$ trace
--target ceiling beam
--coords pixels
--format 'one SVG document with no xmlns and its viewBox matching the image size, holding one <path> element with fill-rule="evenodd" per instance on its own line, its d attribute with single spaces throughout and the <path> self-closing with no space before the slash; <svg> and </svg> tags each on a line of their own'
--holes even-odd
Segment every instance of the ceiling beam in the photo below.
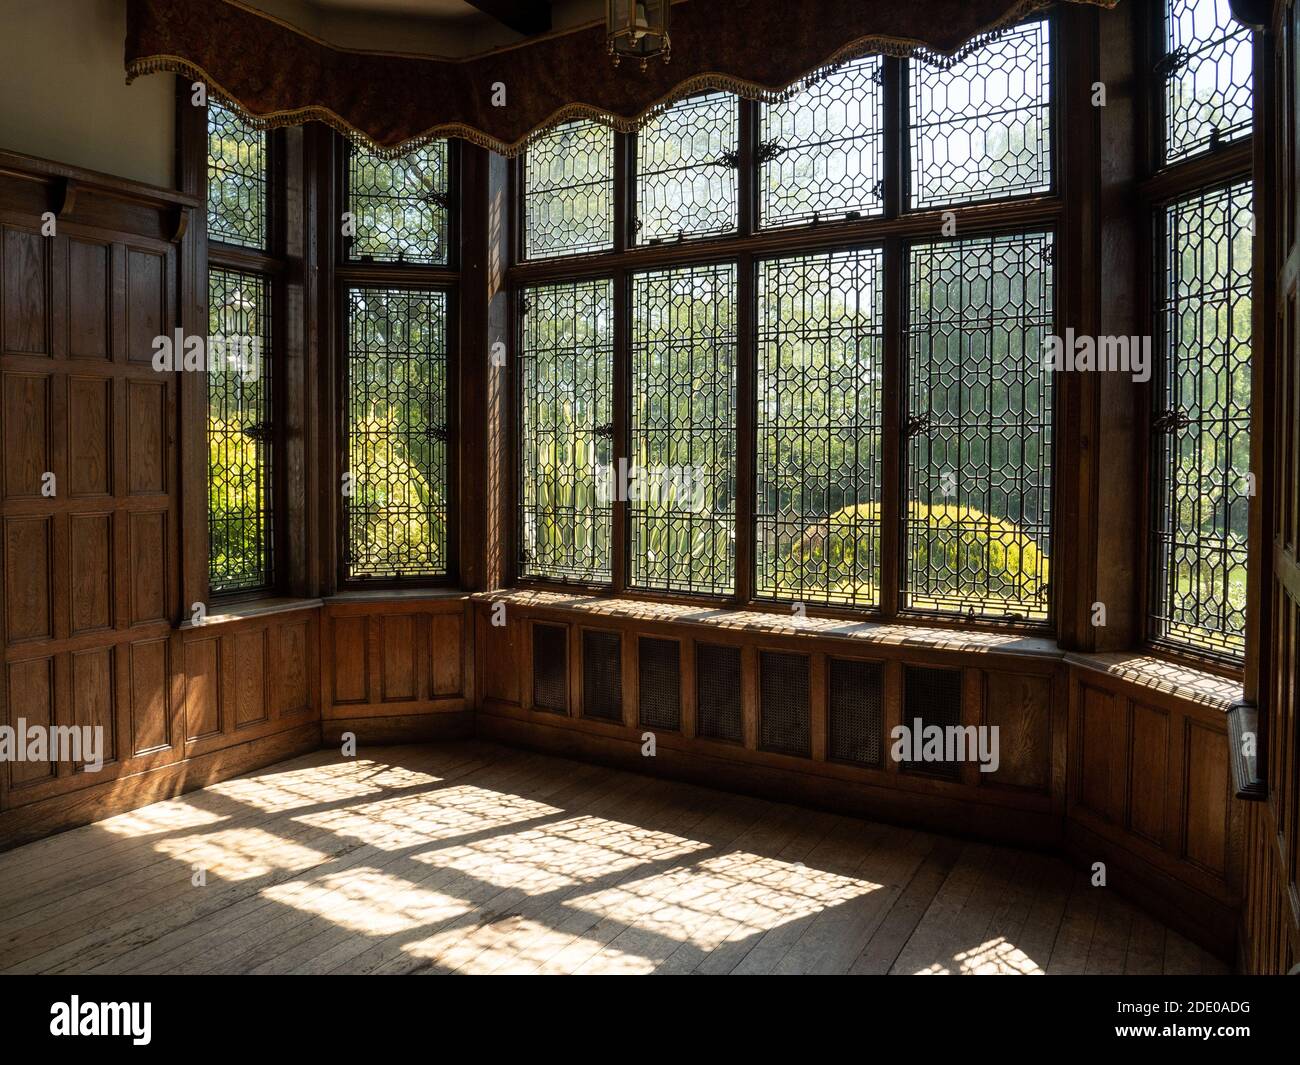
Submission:
<svg viewBox="0 0 1300 1065">
<path fill-rule="evenodd" d="M 528 36 L 549 31 L 552 25 L 551 4 L 548 0 L 465 0 L 473 7 L 483 12 L 513 31 Z"/>
</svg>

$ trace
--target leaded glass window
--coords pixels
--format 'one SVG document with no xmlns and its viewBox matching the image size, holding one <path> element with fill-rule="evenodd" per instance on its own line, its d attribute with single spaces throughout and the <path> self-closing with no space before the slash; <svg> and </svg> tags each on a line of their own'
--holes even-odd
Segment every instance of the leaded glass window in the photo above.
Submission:
<svg viewBox="0 0 1300 1065">
<path fill-rule="evenodd" d="M 613 249 L 613 179 L 614 131 L 596 122 L 580 121 L 559 125 L 532 144 L 526 153 L 523 171 L 523 256 L 527 259 L 583 254 Z"/>
<path fill-rule="evenodd" d="M 1247 539 L 1250 486 L 1252 188 L 1248 181 L 1195 194 L 1164 209 L 1158 236 L 1163 261 L 1157 283 L 1157 365 L 1153 434 L 1152 620 L 1154 637 L 1207 653 L 1238 659 L 1244 654 L 1247 583 Z"/>
<path fill-rule="evenodd" d="M 353 287 L 347 293 L 345 412 L 346 471 L 343 485 L 345 520 L 345 574 L 350 578 L 442 577 L 448 573 L 449 468 L 448 464 L 447 293 L 439 291 Z"/>
<path fill-rule="evenodd" d="M 946 69 L 919 57 L 909 61 L 911 145 L 910 182 L 912 207 L 923 208 L 1046 192 L 1052 188 L 1051 95 L 1049 21 L 1040 19 L 1006 31 Z"/>
<path fill-rule="evenodd" d="M 778 226 L 877 214 L 883 210 L 883 131 L 882 86 L 883 60 L 877 55 L 850 63 L 783 102 L 762 106 L 759 155 L 761 168 L 759 178 L 761 220 L 764 226 Z"/>
<path fill-rule="evenodd" d="M 353 145 L 349 160 L 349 207 L 356 233 L 348 239 L 348 255 L 352 260 L 427 265 L 446 265 L 449 261 L 449 171 L 449 146 L 447 140 L 436 140 L 396 159 L 384 159 Z"/>
<path fill-rule="evenodd" d="M 906 485 L 902 603 L 909 610 L 959 613 L 1008 620 L 1044 620 L 1049 614 L 1053 424 L 1053 382 L 1044 357 L 1046 339 L 1053 334 L 1053 238 L 1048 232 L 919 244 L 910 249 L 906 403 Z"/>
<path fill-rule="evenodd" d="M 879 247 L 763 261 L 758 266 L 757 373 L 757 592 L 760 596 L 810 602 L 874 606 L 879 604 L 883 321 L 883 256 Z"/>
<path fill-rule="evenodd" d="M 588 280 L 539 286 L 525 290 L 520 359 L 520 571 L 524 576 L 598 583 L 610 582 L 613 460 L 613 286 L 609 280 Z"/>
<path fill-rule="evenodd" d="M 1165 56 L 1159 68 L 1164 78 L 1165 162 L 1176 161 L 1250 134 L 1253 120 L 1253 65 L 1251 32 L 1233 19 L 1228 0 L 1165 0 Z"/>
<path fill-rule="evenodd" d="M 262 249 L 268 245 L 268 157 L 266 132 L 254 128 L 232 110 L 214 100 L 209 102 L 207 112 L 207 217 L 208 239 L 224 243 Z"/>
<path fill-rule="evenodd" d="M 628 489 L 630 524 L 630 583 L 639 588 L 721 595 L 733 591 L 735 553 L 736 265 L 719 264 L 653 271 L 634 275 L 631 288 L 631 421 Z"/>
<path fill-rule="evenodd" d="M 734 232 L 737 226 L 738 101 L 733 95 L 713 93 L 680 101 L 646 124 L 636 136 L 636 215 L 634 223 L 636 242 L 646 244 Z"/>
<path fill-rule="evenodd" d="M 209 585 L 213 593 L 242 592 L 262 589 L 272 584 L 272 400 L 270 312 L 270 286 L 266 276 L 237 270 L 209 269 L 208 410 Z"/>
</svg>

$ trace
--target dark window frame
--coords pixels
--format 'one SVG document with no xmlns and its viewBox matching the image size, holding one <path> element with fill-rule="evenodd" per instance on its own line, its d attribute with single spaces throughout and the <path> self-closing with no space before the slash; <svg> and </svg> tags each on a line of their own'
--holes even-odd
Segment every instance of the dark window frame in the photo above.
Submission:
<svg viewBox="0 0 1300 1065">
<path fill-rule="evenodd" d="M 1141 227 L 1142 314 L 1152 340 L 1152 380 L 1144 388 L 1143 407 L 1148 428 L 1158 415 L 1157 375 L 1163 371 L 1162 333 L 1156 318 L 1159 279 L 1164 268 L 1163 253 L 1156 235 L 1162 233 L 1166 209 L 1178 202 L 1245 181 L 1253 182 L 1254 131 L 1167 163 L 1164 157 L 1166 80 L 1163 71 L 1166 43 L 1165 0 L 1149 5 L 1141 28 L 1143 37 L 1139 51 L 1148 82 L 1141 98 L 1139 129 L 1146 163 L 1137 193 L 1146 224 Z M 1142 649 L 1158 657 L 1236 679 L 1244 675 L 1245 657 L 1216 651 L 1169 638 L 1159 631 L 1160 620 L 1156 615 L 1159 594 L 1157 587 L 1167 575 L 1158 572 L 1153 543 L 1157 531 L 1158 477 L 1155 465 L 1154 439 L 1142 448 L 1142 511 L 1138 527 L 1141 531 L 1139 609 Z M 1253 74 L 1257 87 L 1261 65 L 1260 44 L 1257 34 L 1253 43 Z M 1247 624 L 1262 605 L 1248 601 L 1245 609 Z M 1252 337 L 1252 348 L 1258 350 L 1259 337 Z M 1252 557 L 1247 566 L 1259 564 Z"/>
<path fill-rule="evenodd" d="M 737 468 L 736 575 L 733 595 L 720 597 L 630 589 L 627 508 L 615 502 L 611 582 L 594 584 L 522 577 L 518 561 L 518 463 L 513 474 L 507 581 L 519 587 L 558 588 L 668 602 L 713 603 L 766 611 L 781 610 L 783 602 L 756 597 L 754 498 L 757 462 L 754 405 L 757 385 L 754 340 L 757 260 L 881 245 L 885 253 L 885 355 L 881 594 L 879 609 L 807 604 L 808 615 L 1035 633 L 1055 632 L 1063 622 L 1055 580 L 1047 618 L 1023 623 L 899 610 L 902 536 L 899 509 L 905 492 L 900 433 L 903 326 L 906 312 L 904 275 L 909 243 L 937 239 L 949 211 L 957 220 L 957 239 L 1049 229 L 1059 243 L 1066 215 L 1060 143 L 1066 112 L 1060 21 L 1050 12 L 1049 63 L 1052 170 L 1051 190 L 923 208 L 908 208 L 907 173 L 910 163 L 906 69 L 909 59 L 883 58 L 884 211 L 877 215 L 805 225 L 761 228 L 758 223 L 760 162 L 756 159 L 761 104 L 739 100 L 738 226 L 734 234 L 703 236 L 667 244 L 637 245 L 632 240 L 636 134 L 615 133 L 614 247 L 611 251 L 529 260 L 523 257 L 523 159 L 514 160 L 510 169 L 511 261 L 507 274 L 510 297 L 512 361 L 521 341 L 518 309 L 521 292 L 530 285 L 586 278 L 609 278 L 615 290 L 615 459 L 629 455 L 630 327 L 628 296 L 631 274 L 649 269 L 733 261 L 737 268 Z M 1053 451 L 1052 552 L 1059 550 L 1060 449 Z M 1056 270 L 1056 321 L 1062 321 L 1061 288 L 1077 283 L 1073 265 Z M 518 373 L 511 403 L 512 440 L 519 444 Z M 1059 388 L 1054 388 L 1058 426 L 1063 416 Z"/>
<path fill-rule="evenodd" d="M 328 490 L 340 493 L 334 533 L 335 580 L 340 591 L 458 587 L 460 582 L 460 443 L 459 400 L 462 362 L 460 355 L 460 292 L 463 169 L 466 155 L 460 142 L 453 138 L 448 141 L 448 264 L 428 265 L 400 262 L 370 262 L 350 258 L 340 219 L 342 212 L 350 209 L 349 162 L 352 144 L 340 134 L 332 134 L 334 161 L 332 172 L 336 211 L 328 220 L 332 264 L 334 316 L 331 343 L 336 400 L 332 414 L 336 436 L 333 477 Z M 345 515 L 346 503 L 341 494 L 341 477 L 349 468 L 347 437 L 348 291 L 354 288 L 437 291 L 446 293 L 446 391 L 447 537 L 444 575 L 407 575 L 400 578 L 352 576 L 348 570 L 348 525 Z"/>
<path fill-rule="evenodd" d="M 266 244 L 262 249 L 207 238 L 207 270 L 220 269 L 259 275 L 266 280 L 270 299 L 268 330 L 270 340 L 271 400 L 268 416 L 272 427 L 270 439 L 268 513 L 271 534 L 267 546 L 268 559 L 267 580 L 259 586 L 212 592 L 210 582 L 211 548 L 209 543 L 209 601 L 232 604 L 281 595 L 286 591 L 289 533 L 285 516 L 287 512 L 284 471 L 287 465 L 285 433 L 283 429 L 287 378 L 285 359 L 280 356 L 286 335 L 286 299 L 284 279 L 288 268 L 285 226 L 288 213 L 285 138 L 284 130 L 266 130 Z M 206 201 L 207 116 L 211 101 L 203 107 L 204 138 L 201 149 L 204 171 L 203 187 Z M 202 277 L 202 299 L 205 312 L 203 327 L 206 337 L 209 290 L 208 271 Z M 205 513 L 209 506 L 209 483 L 206 474 L 203 485 Z M 182 96 L 179 107 L 194 106 Z"/>
</svg>

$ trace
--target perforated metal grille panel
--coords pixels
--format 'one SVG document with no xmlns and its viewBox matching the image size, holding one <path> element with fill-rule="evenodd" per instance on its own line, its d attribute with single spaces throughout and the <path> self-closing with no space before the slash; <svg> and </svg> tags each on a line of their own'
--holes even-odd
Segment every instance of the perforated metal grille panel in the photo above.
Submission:
<svg viewBox="0 0 1300 1065">
<path fill-rule="evenodd" d="M 640 638 L 638 653 L 638 699 L 640 724 L 652 729 L 674 731 L 680 730 L 680 644 L 677 640 Z"/>
<path fill-rule="evenodd" d="M 582 716 L 616 722 L 622 722 L 621 638 L 618 633 L 588 630 L 584 630 L 582 638 L 582 657 L 583 691 Z"/>
<path fill-rule="evenodd" d="M 697 737 L 743 742 L 741 676 L 741 652 L 739 648 L 719 645 L 696 644 Z"/>
<path fill-rule="evenodd" d="M 916 734 L 930 726 L 946 729 L 961 725 L 962 679 L 961 671 L 923 667 L 905 666 L 904 724 L 912 731 L 914 747 L 919 748 L 922 739 Z M 956 780 L 960 770 L 959 763 L 943 761 L 915 761 L 905 758 L 902 763 L 903 769 L 909 772 Z"/>
<path fill-rule="evenodd" d="M 760 657 L 760 748 L 764 750 L 807 757 L 810 753 L 809 661 L 805 655 L 765 652 Z"/>
<path fill-rule="evenodd" d="M 534 624 L 532 628 L 533 640 L 533 701 L 536 709 L 567 713 L 567 628 L 563 626 Z"/>
<path fill-rule="evenodd" d="M 862 765 L 877 766 L 881 764 L 883 724 L 883 667 L 880 663 L 850 660 L 831 659 L 829 663 L 829 732 L 828 755 L 832 760 L 851 762 Z"/>
</svg>

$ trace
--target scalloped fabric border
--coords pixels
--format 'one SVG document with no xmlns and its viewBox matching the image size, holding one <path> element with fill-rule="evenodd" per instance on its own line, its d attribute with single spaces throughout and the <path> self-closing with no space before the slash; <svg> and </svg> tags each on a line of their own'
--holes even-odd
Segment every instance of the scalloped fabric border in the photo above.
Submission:
<svg viewBox="0 0 1300 1065">
<path fill-rule="evenodd" d="M 882 36 L 862 36 L 838 48 L 822 62 L 778 89 L 723 73 L 705 72 L 687 77 L 634 116 L 628 117 L 579 101 L 559 108 L 515 141 L 507 142 L 476 126 L 460 122 L 439 123 L 393 145 L 380 144 L 365 131 L 323 104 L 308 104 L 289 110 L 261 114 L 249 108 L 237 95 L 196 62 L 179 55 L 161 54 L 138 57 L 126 63 L 127 82 L 147 74 L 170 73 L 203 82 L 210 93 L 256 129 L 274 129 L 319 120 L 368 152 L 385 159 L 398 158 L 434 140 L 455 137 L 510 158 L 524 153 L 530 144 L 560 124 L 578 120 L 595 121 L 622 133 L 634 132 L 682 99 L 706 91 L 728 92 L 742 98 L 771 103 L 781 101 L 825 79 L 851 61 L 873 54 L 905 58 L 913 57 L 946 69 L 1007 32 L 1030 15 L 1053 6 L 1053 0 L 1018 0 L 993 24 L 950 53 L 939 53 L 916 41 Z M 1065 0 L 1102 7 L 1113 7 L 1119 0 Z M 281 22 L 286 30 L 311 38 Z M 248 12 L 271 19 L 252 8 Z M 515 47 L 528 48 L 527 41 Z"/>
</svg>

